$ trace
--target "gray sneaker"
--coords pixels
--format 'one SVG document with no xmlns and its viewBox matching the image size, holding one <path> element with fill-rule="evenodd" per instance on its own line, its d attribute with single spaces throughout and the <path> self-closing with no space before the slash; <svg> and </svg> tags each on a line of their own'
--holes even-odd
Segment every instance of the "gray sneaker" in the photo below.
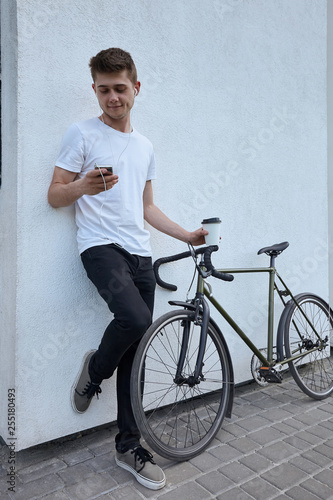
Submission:
<svg viewBox="0 0 333 500">
<path fill-rule="evenodd" d="M 165 486 L 166 480 L 163 470 L 153 461 L 153 455 L 141 446 L 138 447 L 131 449 L 124 453 L 120 453 L 116 451 L 116 458 L 115 458 L 117 465 L 127 470 L 133 474 L 139 483 L 148 488 L 154 490 L 162 489 Z"/>
<path fill-rule="evenodd" d="M 102 392 L 99 384 L 92 383 L 89 373 L 89 363 L 92 357 L 96 350 L 91 350 L 85 354 L 78 374 L 75 380 L 71 390 L 71 398 L 72 406 L 75 411 L 79 413 L 84 413 L 89 407 L 93 397 L 96 393 L 98 399 L 98 395 Z"/>
</svg>

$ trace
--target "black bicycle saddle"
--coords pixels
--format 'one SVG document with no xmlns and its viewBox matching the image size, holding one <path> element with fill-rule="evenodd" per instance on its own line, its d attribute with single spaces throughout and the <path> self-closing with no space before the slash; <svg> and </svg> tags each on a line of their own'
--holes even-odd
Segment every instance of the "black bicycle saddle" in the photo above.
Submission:
<svg viewBox="0 0 333 500">
<path fill-rule="evenodd" d="M 289 242 L 281 242 L 283 243 L 273 245 L 268 247 L 265 247 L 261 249 L 258 251 L 258 255 L 265 253 L 270 256 L 277 256 L 283 252 L 289 245 Z"/>
</svg>

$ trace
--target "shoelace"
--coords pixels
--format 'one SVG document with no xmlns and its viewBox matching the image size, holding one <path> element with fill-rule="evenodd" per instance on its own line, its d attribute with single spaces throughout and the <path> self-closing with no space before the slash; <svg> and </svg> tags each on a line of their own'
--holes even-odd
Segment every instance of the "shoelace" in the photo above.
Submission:
<svg viewBox="0 0 333 500">
<path fill-rule="evenodd" d="M 86 384 L 86 385 L 81 394 L 80 392 L 76 391 L 78 395 L 83 396 L 87 396 L 87 399 L 91 399 L 95 394 L 97 395 L 97 399 L 99 399 L 99 396 L 98 396 L 102 391 L 99 385 L 100 384 L 95 384 L 90 381 Z"/>
<path fill-rule="evenodd" d="M 135 462 L 140 461 L 142 465 L 142 467 L 136 472 L 140 472 L 144 467 L 146 462 L 148 461 L 155 465 L 155 463 L 153 459 L 153 455 L 147 450 L 142 447 L 143 446 L 138 446 L 131 451 L 131 454 L 134 454 Z"/>
</svg>

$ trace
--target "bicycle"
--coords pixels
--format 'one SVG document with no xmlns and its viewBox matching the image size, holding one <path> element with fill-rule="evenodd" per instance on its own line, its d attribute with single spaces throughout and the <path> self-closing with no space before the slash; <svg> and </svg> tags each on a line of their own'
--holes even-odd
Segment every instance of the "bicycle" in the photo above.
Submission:
<svg viewBox="0 0 333 500">
<path fill-rule="evenodd" d="M 159 266 L 192 256 L 195 262 L 195 273 L 197 277 L 196 293 L 193 299 L 185 301 L 169 301 L 169 305 L 181 307 L 181 309 L 170 311 L 154 321 L 141 340 L 133 364 L 131 394 L 133 409 L 139 427 L 145 440 L 155 452 L 166 458 L 178 461 L 189 460 L 202 452 L 212 441 L 221 427 L 225 417 L 231 417 L 234 394 L 234 378 L 232 362 L 226 341 L 218 325 L 210 316 L 209 301 L 252 351 L 251 371 L 254 378 L 260 385 L 282 382 L 284 369 L 288 368 L 301 390 L 314 399 L 326 398 L 333 393 L 332 311 L 327 303 L 315 294 L 303 293 L 294 296 L 277 271 L 275 265 L 276 258 L 289 246 L 288 241 L 260 249 L 257 254 L 266 254 L 271 258 L 269 267 L 226 269 L 215 269 L 211 261 L 211 253 L 218 250 L 218 246 L 208 246 L 195 249 L 189 245 L 189 251 L 159 259 L 153 264 L 158 285 L 175 292 L 177 287 L 162 280 L 159 274 Z M 264 349 L 257 348 L 214 297 L 211 285 L 205 280 L 210 276 L 232 282 L 235 273 L 263 273 L 269 273 L 267 345 Z M 277 329 L 276 346 L 273 345 L 273 327 L 274 297 L 277 292 L 284 306 Z"/>
</svg>

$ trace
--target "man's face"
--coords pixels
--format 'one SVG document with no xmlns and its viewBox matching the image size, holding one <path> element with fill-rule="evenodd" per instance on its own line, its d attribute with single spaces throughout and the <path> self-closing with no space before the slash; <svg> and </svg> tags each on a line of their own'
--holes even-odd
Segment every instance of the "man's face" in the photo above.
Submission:
<svg viewBox="0 0 333 500">
<path fill-rule="evenodd" d="M 130 111 L 134 104 L 135 90 L 138 94 L 140 87 L 140 82 L 133 83 L 128 77 L 127 69 L 119 73 L 97 73 L 94 84 L 92 85 L 98 99 L 100 106 L 104 113 L 105 122 L 109 125 L 115 126 L 117 122 L 125 122 L 129 121 Z"/>
</svg>

